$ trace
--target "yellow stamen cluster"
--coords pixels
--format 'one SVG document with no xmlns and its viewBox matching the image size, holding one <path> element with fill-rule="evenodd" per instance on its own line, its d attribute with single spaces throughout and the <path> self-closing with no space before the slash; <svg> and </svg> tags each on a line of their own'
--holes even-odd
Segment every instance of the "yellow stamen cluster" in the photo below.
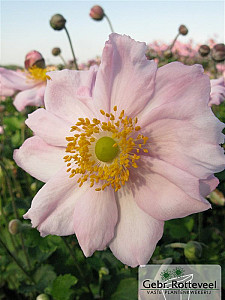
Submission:
<svg viewBox="0 0 225 300">
<path fill-rule="evenodd" d="M 29 73 L 27 74 L 27 78 L 31 80 L 38 81 L 46 81 L 48 79 L 52 79 L 47 75 L 46 74 L 46 73 L 54 69 L 47 67 L 49 68 L 39 68 L 35 66 L 32 67 L 28 69 Z"/>
<path fill-rule="evenodd" d="M 129 180 L 130 168 L 138 168 L 137 162 L 140 158 L 140 152 L 148 153 L 148 150 L 142 147 L 147 143 L 148 138 L 138 133 L 140 126 L 136 126 L 138 120 L 137 118 L 133 119 L 124 115 L 124 109 L 116 119 L 116 115 L 117 108 L 115 105 L 114 109 L 114 113 L 106 113 L 102 110 L 100 110 L 101 114 L 105 116 L 107 120 L 106 122 L 102 122 L 94 117 L 91 122 L 88 118 L 79 118 L 77 123 L 71 127 L 71 132 L 76 132 L 74 136 L 66 137 L 68 144 L 66 150 L 67 154 L 64 159 L 68 167 L 67 172 L 70 172 L 70 176 L 71 178 L 77 174 L 81 174 L 78 180 L 80 188 L 83 184 L 83 183 L 89 180 L 90 184 L 90 188 L 99 183 L 101 187 L 94 189 L 97 191 L 103 190 L 108 186 L 110 186 L 117 191 Z M 103 136 L 111 137 L 115 142 L 114 147 L 120 147 L 117 155 L 111 162 L 101 162 L 96 156 L 94 151 L 96 142 Z"/>
</svg>

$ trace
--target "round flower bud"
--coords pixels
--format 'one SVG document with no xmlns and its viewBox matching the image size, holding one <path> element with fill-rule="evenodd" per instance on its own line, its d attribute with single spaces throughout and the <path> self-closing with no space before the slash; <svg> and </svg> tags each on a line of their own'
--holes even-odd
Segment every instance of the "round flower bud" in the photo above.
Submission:
<svg viewBox="0 0 225 300">
<path fill-rule="evenodd" d="M 213 60 L 217 62 L 221 62 L 225 60 L 225 45 L 221 43 L 222 44 L 217 44 L 213 47 L 212 52 L 211 50 Z"/>
<path fill-rule="evenodd" d="M 203 57 L 207 56 L 210 52 L 210 50 L 209 46 L 205 45 L 201 45 L 198 51 L 201 56 Z"/>
<path fill-rule="evenodd" d="M 187 35 L 188 31 L 187 27 L 184 25 L 180 25 L 179 29 L 179 33 L 182 35 Z"/>
<path fill-rule="evenodd" d="M 212 203 L 220 206 L 225 206 L 225 198 L 222 192 L 221 192 L 217 189 L 216 188 L 213 192 L 212 191 L 208 197 Z"/>
<path fill-rule="evenodd" d="M 45 294 L 41 294 L 37 296 L 36 300 L 50 300 L 49 296 Z"/>
<path fill-rule="evenodd" d="M 171 50 L 166 50 L 164 53 L 165 58 L 172 58 L 173 54 Z"/>
<path fill-rule="evenodd" d="M 103 267 L 101 267 L 100 271 L 99 269 L 99 274 L 102 275 L 108 275 L 109 274 L 109 270 L 107 268 Z"/>
<path fill-rule="evenodd" d="M 8 227 L 9 232 L 13 235 L 15 235 L 19 233 L 20 231 L 21 233 L 22 228 L 22 224 L 20 220 L 16 219 L 14 219 L 10 221 Z"/>
<path fill-rule="evenodd" d="M 102 9 L 103 8 L 97 5 L 96 5 L 92 7 L 89 14 L 91 18 L 97 21 L 99 21 L 103 19 L 104 15 L 104 10 Z"/>
<path fill-rule="evenodd" d="M 66 19 L 60 14 L 56 14 L 54 15 L 53 15 L 50 21 L 50 23 L 51 27 L 55 30 L 60 30 L 64 29 L 66 21 Z"/>
<path fill-rule="evenodd" d="M 25 60 L 24 64 L 26 69 L 28 69 L 34 66 L 36 66 L 40 68 L 45 68 L 45 62 L 43 57 L 40 52 L 36 51 L 37 50 L 33 50 L 29 52 L 28 52 L 26 56 L 25 55 Z"/>
<path fill-rule="evenodd" d="M 53 56 L 57 56 L 61 54 L 61 49 L 57 47 L 56 47 L 52 49 L 52 52 Z"/>
<path fill-rule="evenodd" d="M 187 259 L 191 261 L 194 261 L 200 258 L 202 253 L 202 248 L 201 244 L 195 241 L 189 241 L 186 245 L 184 249 L 184 254 Z"/>
</svg>

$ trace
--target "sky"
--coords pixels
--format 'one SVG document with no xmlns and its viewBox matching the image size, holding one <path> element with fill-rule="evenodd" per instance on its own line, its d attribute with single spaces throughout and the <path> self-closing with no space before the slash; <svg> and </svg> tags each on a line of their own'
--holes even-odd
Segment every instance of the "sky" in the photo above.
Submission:
<svg viewBox="0 0 225 300">
<path fill-rule="evenodd" d="M 196 44 L 204 43 L 210 38 L 215 38 L 217 42 L 224 42 L 225 33 L 224 26 L 224 1 L 130 1 L 62 1 L 36 1 L 32 0 L 26 1 L 19 1 L 1 0 L 1 65 L 14 64 L 23 66 L 24 58 L 27 52 L 34 50 L 41 52 L 45 59 L 47 64 L 57 64 L 61 63 L 60 58 L 52 56 L 51 51 L 53 47 L 60 47 L 63 56 L 66 60 L 73 59 L 69 46 L 65 31 L 55 31 L 50 27 L 49 22 L 51 16 L 57 13 L 62 14 L 67 21 L 66 25 L 71 37 L 77 59 L 81 63 L 101 55 L 104 45 L 107 40 L 110 33 L 110 29 L 105 19 L 99 22 L 92 20 L 89 15 L 90 8 L 94 5 L 101 5 L 112 22 L 115 32 L 122 34 L 126 34 L 139 41 L 143 41 L 149 43 L 155 40 L 171 43 L 176 34 L 180 24 L 184 24 L 188 27 L 189 31 L 188 35 L 179 37 L 180 42 L 187 42 L 192 38 Z"/>
</svg>

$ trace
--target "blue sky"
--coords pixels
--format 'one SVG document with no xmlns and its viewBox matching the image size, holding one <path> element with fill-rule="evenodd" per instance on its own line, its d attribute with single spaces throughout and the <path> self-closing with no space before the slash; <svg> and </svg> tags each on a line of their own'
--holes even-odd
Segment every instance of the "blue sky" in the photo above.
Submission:
<svg viewBox="0 0 225 300">
<path fill-rule="evenodd" d="M 67 60 L 72 58 L 67 38 L 64 31 L 54 31 L 49 25 L 49 21 L 52 15 L 56 13 L 61 13 L 67 20 L 67 27 L 71 36 L 77 58 L 79 62 L 84 62 L 101 54 L 104 44 L 108 37 L 110 30 L 106 20 L 99 22 L 93 21 L 89 16 L 89 12 L 91 7 L 96 4 L 102 6 L 112 22 L 114 28 L 116 32 L 129 35 L 134 39 L 148 43 L 154 40 L 162 40 L 168 43 L 172 41 L 180 24 L 185 24 L 189 30 L 188 36 L 181 36 L 178 40 L 185 42 L 192 38 L 197 43 L 204 43 L 207 39 L 217 37 L 217 42 L 224 42 L 224 1 L 93 1 L 35 1 L 31 0 L 27 1 L 10 1 L 3 0 L 1 3 L 1 37 L 2 41 L 1 54 L 1 64 L 14 64 L 23 65 L 25 54 L 29 51 L 34 49 L 40 51 L 45 58 L 47 63 L 61 63 L 60 58 L 52 56 L 51 51 L 52 47 L 60 47 L 62 51 L 63 57 Z"/>
</svg>

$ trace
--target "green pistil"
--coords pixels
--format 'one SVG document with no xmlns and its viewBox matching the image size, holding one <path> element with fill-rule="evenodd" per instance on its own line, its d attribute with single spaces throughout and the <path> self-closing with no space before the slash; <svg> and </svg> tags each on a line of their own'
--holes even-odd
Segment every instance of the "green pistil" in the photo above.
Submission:
<svg viewBox="0 0 225 300">
<path fill-rule="evenodd" d="M 108 162 L 113 160 L 117 155 L 119 151 L 119 148 L 115 140 L 109 137 L 102 137 L 96 142 L 95 149 L 95 153 L 98 159 L 103 162 Z"/>
</svg>

